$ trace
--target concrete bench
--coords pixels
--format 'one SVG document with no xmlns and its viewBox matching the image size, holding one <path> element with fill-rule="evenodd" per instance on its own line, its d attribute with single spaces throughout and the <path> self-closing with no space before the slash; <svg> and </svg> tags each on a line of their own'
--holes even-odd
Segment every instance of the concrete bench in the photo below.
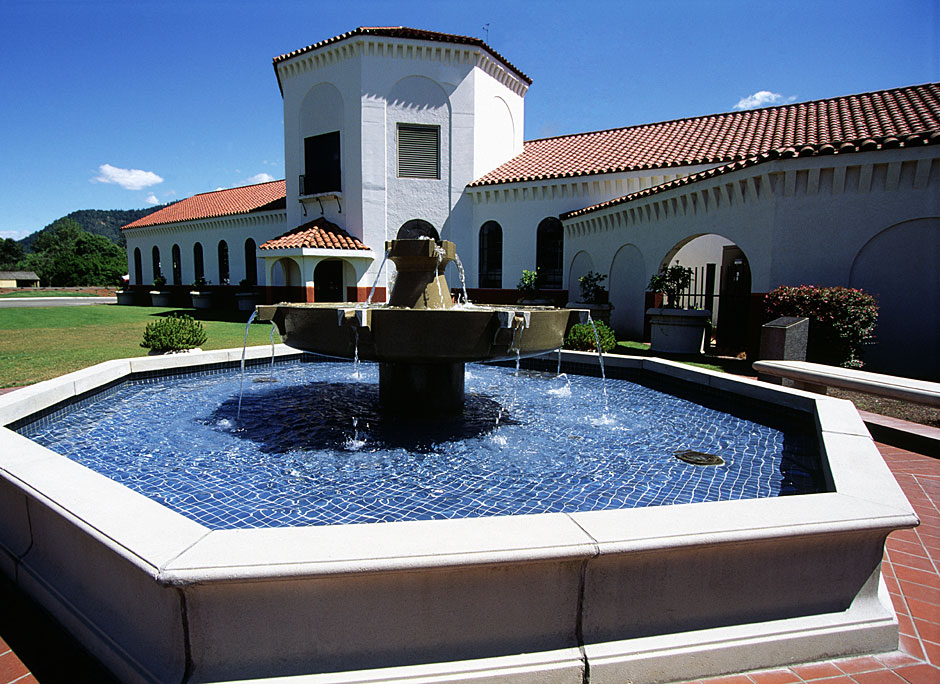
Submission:
<svg viewBox="0 0 940 684">
<path fill-rule="evenodd" d="M 796 388 L 825 394 L 828 386 L 876 395 L 940 408 L 940 383 L 912 379 L 801 361 L 767 360 L 753 362 L 753 369 L 760 374 L 790 379 Z"/>
</svg>

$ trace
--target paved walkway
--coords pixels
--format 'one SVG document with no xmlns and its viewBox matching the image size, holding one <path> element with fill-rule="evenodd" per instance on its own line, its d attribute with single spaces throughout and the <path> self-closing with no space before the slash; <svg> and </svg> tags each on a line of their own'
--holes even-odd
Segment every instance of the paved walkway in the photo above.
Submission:
<svg viewBox="0 0 940 684">
<path fill-rule="evenodd" d="M 0 308 L 25 308 L 71 306 L 80 306 L 110 304 L 116 304 L 117 300 L 116 296 L 104 296 L 100 297 L 92 296 L 67 296 L 63 297 L 28 297 L 0 298 Z"/>
<path fill-rule="evenodd" d="M 799 684 L 803 682 L 822 684 L 940 684 L 940 460 L 886 445 L 878 446 L 922 522 L 919 528 L 893 533 L 888 539 L 882 568 L 900 623 L 900 649 L 891 653 L 821 662 L 738 674 L 704 680 L 708 684 Z M 76 684 L 83 682 L 102 684 L 113 680 L 63 632 L 45 618 L 39 609 L 4 580 L 0 584 L 0 684 Z"/>
</svg>

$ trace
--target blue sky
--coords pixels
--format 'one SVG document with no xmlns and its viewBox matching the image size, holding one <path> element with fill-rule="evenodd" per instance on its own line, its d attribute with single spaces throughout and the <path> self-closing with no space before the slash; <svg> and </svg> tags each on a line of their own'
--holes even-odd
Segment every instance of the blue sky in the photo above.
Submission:
<svg viewBox="0 0 940 684">
<path fill-rule="evenodd" d="M 526 98 L 525 139 L 730 111 L 751 95 L 767 104 L 809 100 L 940 80 L 940 0 L 777 0 L 560 1 L 556 0 L 393 1 L 375 0 L 166 1 L 156 0 L 0 0 L 0 237 L 23 237 L 75 209 L 141 208 L 202 192 L 283 176 L 282 104 L 271 62 L 273 57 L 364 25 L 402 25 L 480 37 L 535 80 Z"/>
</svg>

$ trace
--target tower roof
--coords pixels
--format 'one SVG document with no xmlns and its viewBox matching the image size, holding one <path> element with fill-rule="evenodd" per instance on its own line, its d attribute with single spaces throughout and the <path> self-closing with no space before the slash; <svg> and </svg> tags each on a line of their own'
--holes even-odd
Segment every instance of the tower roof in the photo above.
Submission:
<svg viewBox="0 0 940 684">
<path fill-rule="evenodd" d="M 528 85 L 532 84 L 532 79 L 479 38 L 399 26 L 397 27 L 359 27 L 353 30 L 294 51 L 277 56 L 273 60 L 273 64 L 280 86 L 280 76 L 277 71 L 278 65 L 282 62 L 303 54 L 358 36 L 372 36 L 468 45 L 482 48 Z"/>
</svg>

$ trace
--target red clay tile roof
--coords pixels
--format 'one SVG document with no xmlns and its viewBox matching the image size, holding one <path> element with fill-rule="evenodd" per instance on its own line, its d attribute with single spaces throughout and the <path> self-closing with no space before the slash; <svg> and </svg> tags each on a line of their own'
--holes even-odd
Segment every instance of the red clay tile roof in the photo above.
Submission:
<svg viewBox="0 0 940 684">
<path fill-rule="evenodd" d="M 940 129 L 901 137 L 885 136 L 841 143 L 838 147 L 829 143 L 769 150 L 758 155 L 672 180 L 656 186 L 580 209 L 562 213 L 559 218 L 565 219 L 579 216 L 660 193 L 665 191 L 753 166 L 768 161 L 798 157 L 819 156 L 904 147 L 912 147 L 935 144 L 940 144 Z"/>
<path fill-rule="evenodd" d="M 126 225 L 122 229 L 166 224 L 192 220 L 226 216 L 256 211 L 271 210 L 286 206 L 286 194 L 285 181 L 281 180 L 194 195 Z"/>
<path fill-rule="evenodd" d="M 836 148 L 847 142 L 860 144 L 867 139 L 903 138 L 910 135 L 940 130 L 940 83 L 921 85 L 754 110 L 727 113 L 529 141 L 525 143 L 523 152 L 473 183 L 469 187 L 506 183 L 711 163 L 724 163 L 745 159 L 773 150 L 830 144 Z"/>
<path fill-rule="evenodd" d="M 360 27 L 348 32 L 274 58 L 273 63 L 276 74 L 278 63 L 291 58 L 355 36 L 365 35 L 449 43 L 464 44 L 483 48 L 527 84 L 531 85 L 533 80 L 479 38 L 431 31 L 398 26 L 400 27 Z M 278 74 L 278 81 L 280 85 L 280 78 Z"/>
<path fill-rule="evenodd" d="M 367 246 L 338 226 L 322 217 L 320 217 L 296 228 L 280 236 L 267 241 L 260 245 L 257 249 L 266 250 L 297 248 L 347 249 L 354 250 L 369 250 Z"/>
</svg>

